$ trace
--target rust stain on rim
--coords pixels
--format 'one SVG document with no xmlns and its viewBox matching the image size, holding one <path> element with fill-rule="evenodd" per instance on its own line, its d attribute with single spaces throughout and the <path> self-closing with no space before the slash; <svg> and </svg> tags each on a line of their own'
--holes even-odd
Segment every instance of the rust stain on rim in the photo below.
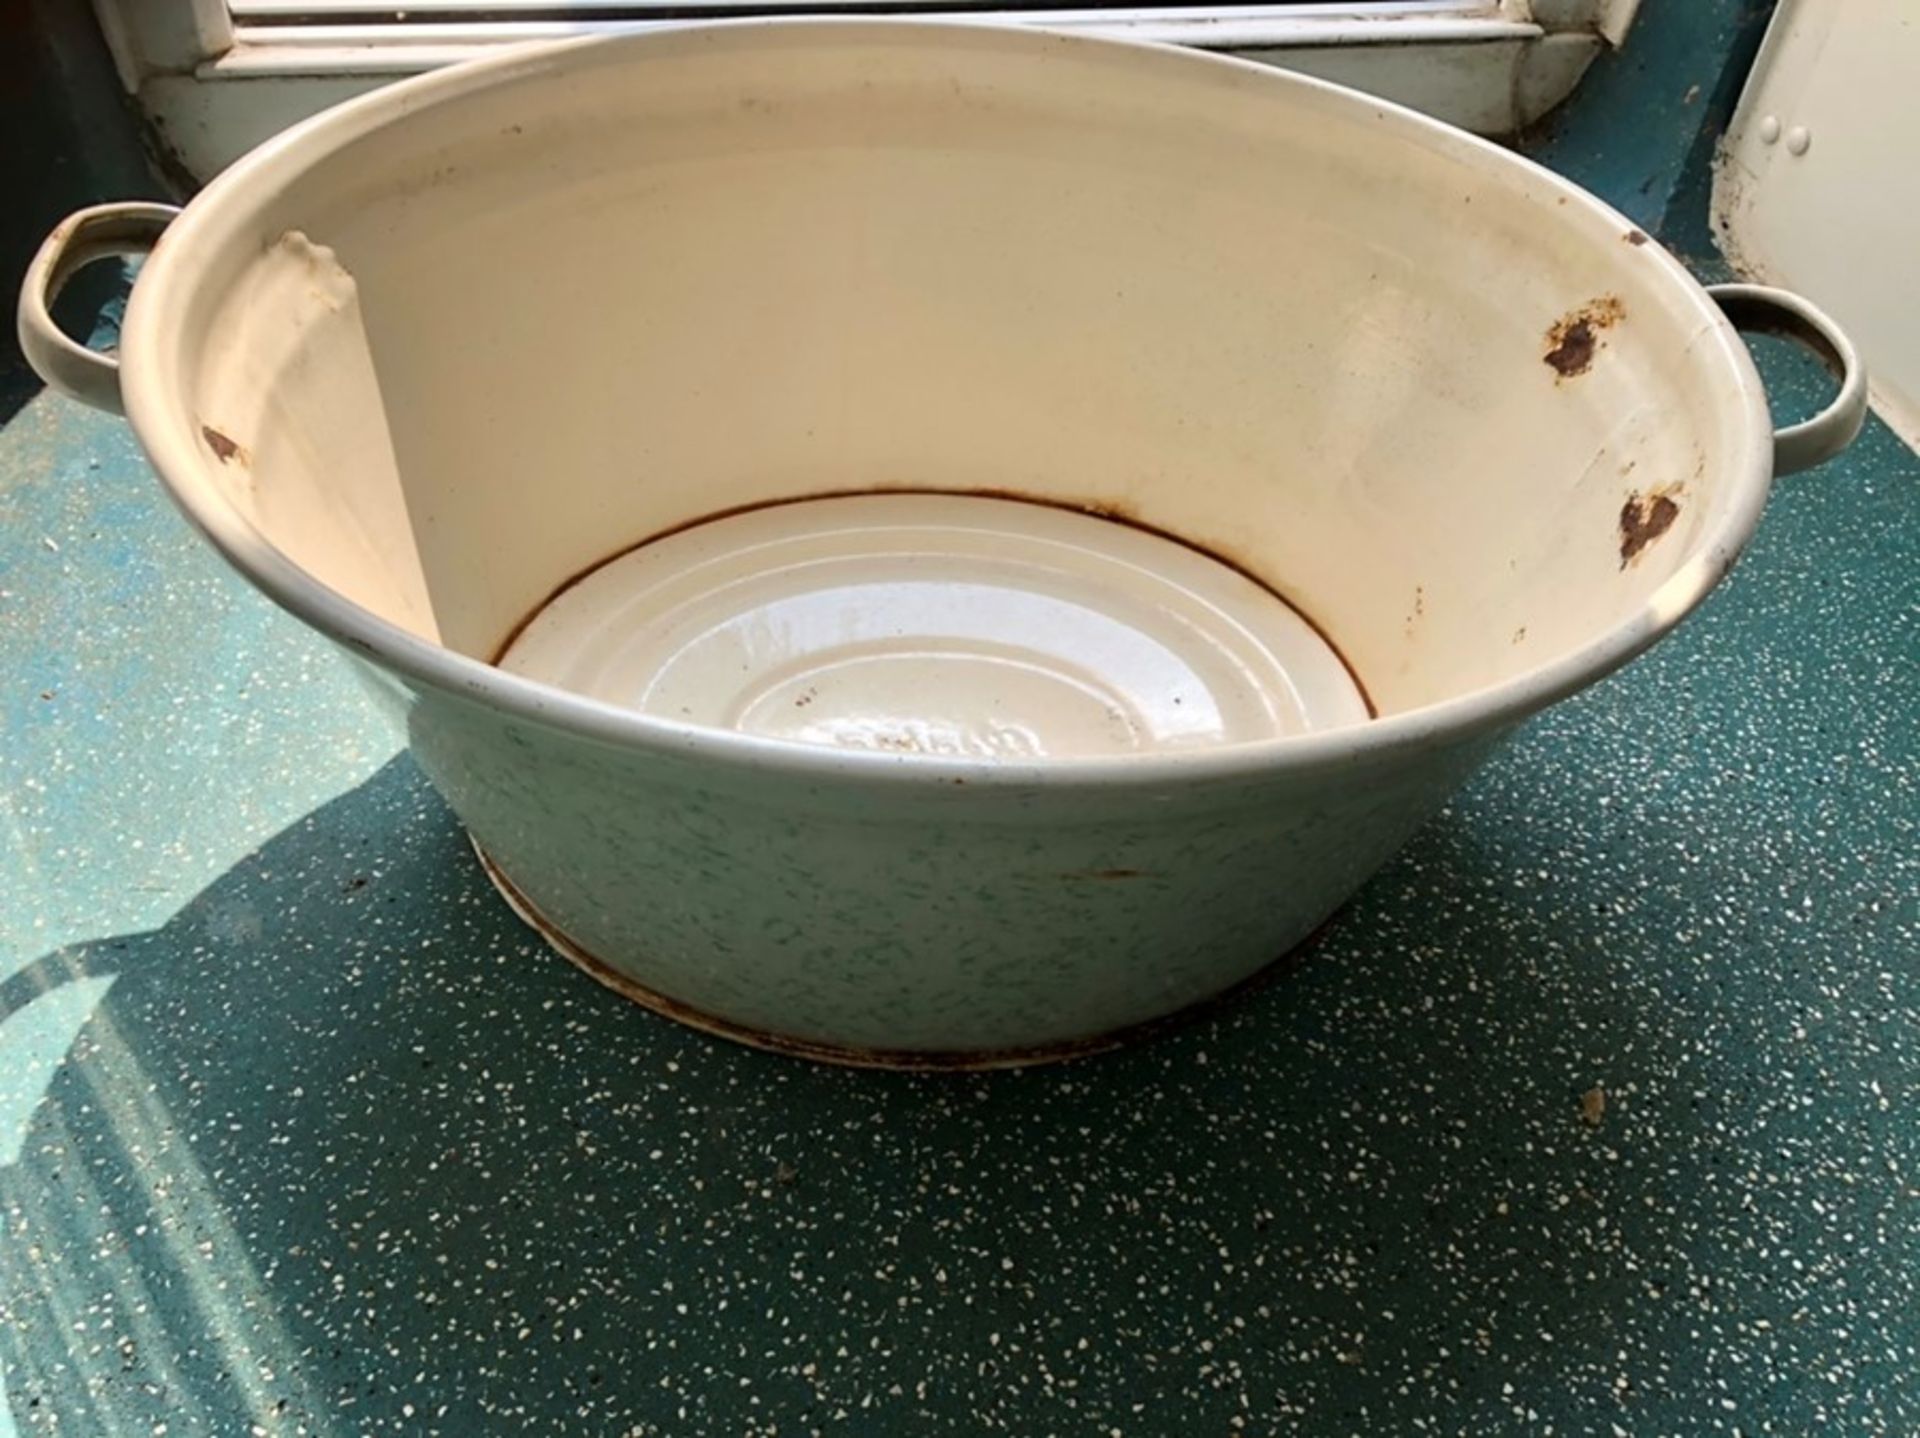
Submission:
<svg viewBox="0 0 1920 1438">
<path fill-rule="evenodd" d="M 911 1072 L 972 1072 L 1025 1067 L 1076 1060 L 1148 1040 L 1210 1016 L 1234 1004 L 1303 962 L 1337 919 L 1337 911 L 1300 942 L 1228 988 L 1173 1013 L 1105 1033 L 1049 1045 L 953 1051 L 850 1047 L 806 1040 L 739 1025 L 673 999 L 626 976 L 576 942 L 543 915 L 472 836 L 468 838 L 487 877 L 518 916 L 553 949 L 607 989 L 663 1017 L 718 1038 L 770 1052 L 845 1067 Z"/>
<path fill-rule="evenodd" d="M 201 427 L 201 435 L 218 460 L 224 464 L 237 461 L 243 465 L 250 463 L 250 454 L 245 447 L 217 428 L 203 423 Z"/>
</svg>

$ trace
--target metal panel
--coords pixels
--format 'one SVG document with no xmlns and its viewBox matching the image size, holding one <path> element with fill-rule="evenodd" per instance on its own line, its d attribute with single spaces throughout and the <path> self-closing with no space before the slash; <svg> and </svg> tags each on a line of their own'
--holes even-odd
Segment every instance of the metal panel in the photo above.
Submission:
<svg viewBox="0 0 1920 1438">
<path fill-rule="evenodd" d="M 1913 153 L 1920 144 L 1920 111 L 1913 103 L 1915 75 L 1920 75 L 1920 24 L 1910 0 L 1782 0 L 1727 139 L 1715 190 L 1715 221 L 1730 258 L 1743 272 L 1801 289 L 1848 327 L 1866 357 L 1877 410 L 1910 442 L 1920 442 L 1920 289 L 1912 281 L 1913 256 L 1920 251 L 1920 211 L 1910 177 Z"/>
</svg>

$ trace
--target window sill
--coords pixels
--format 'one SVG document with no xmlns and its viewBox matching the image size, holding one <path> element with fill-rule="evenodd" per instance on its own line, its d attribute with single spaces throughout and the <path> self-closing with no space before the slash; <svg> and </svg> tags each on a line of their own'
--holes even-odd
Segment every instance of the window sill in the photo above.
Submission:
<svg viewBox="0 0 1920 1438">
<path fill-rule="evenodd" d="M 1451 46 L 1537 40 L 1544 35 L 1538 24 L 1504 18 L 1481 7 L 1440 15 L 1385 8 L 1377 12 L 1305 13 L 1297 5 L 1245 5 L 1192 8 L 1057 9 L 960 12 L 936 9 L 886 12 L 891 19 L 903 16 L 1037 26 L 1071 32 L 1218 50 L 1436 45 Z M 236 28 L 234 49 L 198 68 L 201 77 L 319 74 L 406 74 L 496 51 L 500 45 L 672 27 L 687 20 L 582 19 L 562 21 L 437 22 L 412 11 L 404 27 L 388 22 L 321 24 L 244 24 Z M 863 14 L 860 6 L 808 6 L 813 13 L 836 10 Z M 702 18 L 726 19 L 723 12 Z"/>
<path fill-rule="evenodd" d="M 930 8 L 907 13 L 1019 24 L 1222 51 L 1350 85 L 1486 135 L 1506 135 L 1526 127 L 1567 96 L 1604 43 L 1591 30 L 1552 33 L 1503 4 L 1466 0 L 1443 9 L 1399 0 L 1341 4 L 1236 5 L 1199 10 L 1168 7 L 952 12 Z M 405 22 L 343 19 L 336 23 L 275 23 L 275 15 L 324 13 L 328 0 L 256 0 L 240 12 L 228 47 L 184 73 L 149 75 L 138 92 L 172 158 L 193 178 L 203 180 L 273 133 L 311 113 L 391 80 L 500 51 L 505 46 L 687 23 L 625 18 L 477 22 L 438 18 L 461 0 L 418 0 Z M 729 0 L 708 7 L 724 13 Z"/>
</svg>

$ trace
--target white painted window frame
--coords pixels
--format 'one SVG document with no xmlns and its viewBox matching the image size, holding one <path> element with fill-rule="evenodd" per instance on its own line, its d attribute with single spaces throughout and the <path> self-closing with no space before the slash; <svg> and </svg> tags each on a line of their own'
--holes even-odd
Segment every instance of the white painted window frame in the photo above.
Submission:
<svg viewBox="0 0 1920 1438">
<path fill-rule="evenodd" d="M 187 173 L 202 180 L 286 124 L 389 80 L 497 51 L 501 46 L 596 32 L 646 29 L 685 21 L 634 19 L 634 0 L 550 0 L 540 18 L 472 20 L 487 0 L 384 0 L 406 19 L 368 19 L 382 0 L 233 0 L 139 0 L 93 0 L 123 83 L 144 105 L 166 147 Z M 1504 134 L 1524 128 L 1566 97 L 1603 46 L 1620 43 L 1639 0 L 1315 0 L 1311 3 L 1232 3 L 967 11 L 963 18 L 1035 25 L 1220 50 L 1324 76 L 1406 103 L 1483 134 Z M 811 9 L 958 16 L 934 0 L 812 0 Z M 761 0 L 703 0 L 706 10 L 754 13 Z"/>
</svg>

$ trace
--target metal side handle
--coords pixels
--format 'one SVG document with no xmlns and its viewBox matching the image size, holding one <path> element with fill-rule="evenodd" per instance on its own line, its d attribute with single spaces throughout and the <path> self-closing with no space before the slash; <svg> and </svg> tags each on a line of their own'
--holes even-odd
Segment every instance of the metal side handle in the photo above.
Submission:
<svg viewBox="0 0 1920 1438">
<path fill-rule="evenodd" d="M 49 386 L 94 408 L 123 413 L 117 359 L 89 349 L 58 328 L 51 315 L 51 304 L 75 273 L 88 263 L 113 255 L 133 256 L 149 253 L 180 209 L 171 205 L 143 202 L 119 202 L 78 210 L 56 227 L 41 246 L 25 274 L 18 306 L 17 322 L 20 347 L 29 364 Z"/>
<path fill-rule="evenodd" d="M 1856 349 L 1842 329 L 1820 309 L 1790 290 L 1742 283 L 1713 285 L 1706 288 L 1736 328 L 1748 333 L 1768 333 L 1796 341 L 1817 356 L 1839 381 L 1839 392 L 1825 408 L 1806 420 L 1774 430 L 1774 472 L 1778 475 L 1808 469 L 1838 455 L 1852 443 L 1862 428 L 1868 408 L 1867 378 Z"/>
</svg>

